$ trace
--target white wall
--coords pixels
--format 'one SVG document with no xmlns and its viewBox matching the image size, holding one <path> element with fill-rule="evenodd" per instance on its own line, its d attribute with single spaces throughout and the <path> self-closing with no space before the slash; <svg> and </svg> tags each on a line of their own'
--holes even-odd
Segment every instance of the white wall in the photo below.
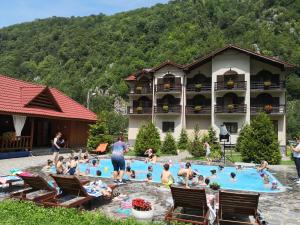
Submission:
<svg viewBox="0 0 300 225">
<path fill-rule="evenodd" d="M 175 122 L 174 133 L 172 133 L 174 138 L 177 139 L 180 137 L 180 133 L 182 128 L 181 117 L 180 115 L 156 115 L 155 118 L 155 125 L 158 129 L 160 134 L 161 140 L 163 140 L 165 136 L 166 133 L 163 133 L 162 130 L 162 122 Z"/>
<path fill-rule="evenodd" d="M 186 119 L 186 130 L 189 137 L 192 138 L 194 133 L 194 129 L 196 125 L 198 125 L 200 129 L 200 135 L 206 134 L 211 125 L 211 121 L 210 117 L 204 116 L 187 116 Z"/>
<path fill-rule="evenodd" d="M 144 116 L 138 115 L 140 116 L 135 116 L 131 115 L 130 117 L 129 115 L 129 120 L 128 137 L 128 141 L 130 145 L 133 145 L 135 141 L 137 135 L 140 127 L 143 124 L 147 124 L 145 123 L 151 122 L 151 116 Z"/>
</svg>

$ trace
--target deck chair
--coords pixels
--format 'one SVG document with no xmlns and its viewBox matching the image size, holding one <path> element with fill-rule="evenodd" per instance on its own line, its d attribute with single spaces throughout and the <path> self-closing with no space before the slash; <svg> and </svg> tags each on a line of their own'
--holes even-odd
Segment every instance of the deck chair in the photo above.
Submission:
<svg viewBox="0 0 300 225">
<path fill-rule="evenodd" d="M 208 210 L 205 189 L 190 189 L 179 187 L 171 186 L 171 192 L 174 203 L 174 206 L 167 212 L 165 216 L 165 220 L 169 221 L 176 220 L 180 222 L 184 222 L 188 223 L 205 225 L 208 224 L 208 218 L 209 212 Z M 176 209 L 181 207 L 183 212 L 176 212 Z M 194 213 L 188 213 L 187 210 L 194 210 Z"/>
<path fill-rule="evenodd" d="M 107 151 L 108 143 L 100 143 L 94 152 L 93 150 L 92 153 L 98 154 L 102 154 L 106 152 Z"/>
<path fill-rule="evenodd" d="M 51 174 L 50 176 L 53 178 L 60 189 L 61 193 L 53 198 L 51 199 L 47 199 L 41 203 L 45 206 L 59 206 L 68 208 L 75 207 L 81 208 L 85 204 L 89 202 L 95 198 L 93 197 L 88 195 L 86 191 L 83 186 L 82 182 L 75 176 L 67 175 L 57 175 Z"/>
<path fill-rule="evenodd" d="M 233 224 L 231 223 L 252 224 L 257 224 L 261 225 L 261 223 L 258 217 L 258 213 L 257 211 L 260 193 L 255 194 L 245 193 L 230 192 L 228 191 L 220 190 L 219 193 L 219 209 L 217 213 L 217 218 L 218 224 L 222 224 L 222 222 L 228 223 Z M 255 223 L 241 221 L 229 219 L 226 219 L 226 216 L 229 216 L 232 215 L 236 218 L 238 215 L 245 216 L 254 216 L 255 220 Z"/>
<path fill-rule="evenodd" d="M 14 198 L 22 200 L 27 200 L 36 202 L 40 202 L 45 199 L 52 198 L 57 194 L 57 190 L 48 183 L 45 179 L 38 175 L 28 176 L 17 175 L 24 181 L 25 186 L 27 186 L 26 188 L 19 191 L 13 192 L 9 197 Z"/>
</svg>

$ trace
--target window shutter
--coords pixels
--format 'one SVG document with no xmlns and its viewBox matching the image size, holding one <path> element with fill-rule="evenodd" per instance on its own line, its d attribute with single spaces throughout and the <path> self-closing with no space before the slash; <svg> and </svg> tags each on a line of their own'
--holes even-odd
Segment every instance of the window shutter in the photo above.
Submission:
<svg viewBox="0 0 300 225">
<path fill-rule="evenodd" d="M 223 105 L 223 98 L 221 97 L 217 97 L 216 100 L 217 105 Z"/>
<path fill-rule="evenodd" d="M 217 82 L 224 82 L 224 75 L 217 75 Z"/>
</svg>

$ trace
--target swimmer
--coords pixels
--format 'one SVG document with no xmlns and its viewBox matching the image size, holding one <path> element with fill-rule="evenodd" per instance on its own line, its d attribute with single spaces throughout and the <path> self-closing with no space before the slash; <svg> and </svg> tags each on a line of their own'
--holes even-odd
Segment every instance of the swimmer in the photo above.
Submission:
<svg viewBox="0 0 300 225">
<path fill-rule="evenodd" d="M 205 181 L 204 181 L 207 186 L 209 185 L 210 181 L 210 179 L 208 178 L 206 178 Z"/>
<path fill-rule="evenodd" d="M 264 160 L 263 160 L 259 166 L 257 167 L 257 171 L 262 171 L 266 169 L 268 169 L 268 162 Z"/>
<path fill-rule="evenodd" d="M 153 172 L 153 167 L 152 166 L 148 166 L 148 172 Z"/>
<path fill-rule="evenodd" d="M 97 160 L 93 159 L 95 160 L 92 160 L 92 162 L 91 166 L 93 167 L 97 167 L 98 165 L 97 164 Z"/>
<path fill-rule="evenodd" d="M 42 171 L 46 172 L 50 172 L 51 168 L 53 165 L 53 161 L 49 159 L 47 161 L 47 165 L 45 165 L 42 169 Z"/>
<path fill-rule="evenodd" d="M 178 178 L 181 179 L 182 184 L 183 183 L 185 183 L 186 188 L 190 188 L 189 185 L 189 181 L 192 177 L 193 179 L 193 172 L 191 168 L 191 163 L 189 162 L 187 162 L 185 166 L 185 168 L 180 169 L 178 173 Z"/>
<path fill-rule="evenodd" d="M 232 173 L 231 171 L 230 176 L 232 182 L 236 182 L 236 175 L 233 171 Z"/>
<path fill-rule="evenodd" d="M 204 176 L 203 175 L 199 175 L 198 178 L 198 185 L 202 186 L 206 186 L 207 185 L 204 180 Z"/>
<path fill-rule="evenodd" d="M 221 171 L 225 168 L 224 167 L 223 165 L 219 165 L 218 167 L 219 171 Z"/>
<path fill-rule="evenodd" d="M 162 184 L 166 186 L 170 186 L 172 185 L 174 181 L 174 177 L 172 175 L 169 170 L 170 167 L 168 163 L 167 163 L 163 165 L 164 169 L 161 175 L 161 180 Z"/>
<path fill-rule="evenodd" d="M 126 168 L 126 174 L 129 178 L 131 175 L 131 168 L 129 164 Z"/>
<path fill-rule="evenodd" d="M 99 170 L 96 171 L 96 176 L 99 176 L 99 178 L 102 174 L 103 173 Z"/>
<path fill-rule="evenodd" d="M 211 179 L 215 179 L 217 176 L 215 168 L 214 170 L 209 171 L 211 172 L 210 180 Z"/>
<path fill-rule="evenodd" d="M 148 172 L 146 182 L 152 182 L 152 175 L 153 174 L 149 173 Z"/>
<path fill-rule="evenodd" d="M 135 171 L 133 170 L 131 170 L 130 178 L 133 179 L 137 178 L 136 177 Z"/>
</svg>

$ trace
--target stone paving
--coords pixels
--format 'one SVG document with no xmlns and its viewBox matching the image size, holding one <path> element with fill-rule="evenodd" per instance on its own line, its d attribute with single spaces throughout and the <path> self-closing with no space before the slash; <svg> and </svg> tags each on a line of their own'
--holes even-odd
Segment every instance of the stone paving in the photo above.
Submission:
<svg viewBox="0 0 300 225">
<path fill-rule="evenodd" d="M 262 193 L 260 198 L 259 207 L 263 217 L 270 225 L 300 225 L 300 185 L 296 185 L 293 180 L 296 175 L 295 166 L 271 166 L 271 172 L 273 172 L 278 180 L 284 185 L 289 187 L 287 191 L 280 193 L 272 194 Z M 118 187 L 117 191 L 128 196 L 131 199 L 137 197 L 143 197 L 153 202 L 155 210 L 155 220 L 162 220 L 166 211 L 172 203 L 171 195 L 169 190 L 156 184 L 150 184 L 142 182 L 130 182 L 125 185 Z M 1 160 L 0 163 L 0 174 L 7 174 L 11 168 L 27 169 L 28 171 L 40 173 L 41 166 L 45 164 L 46 160 L 52 156 L 39 156 L 37 157 L 21 158 L 17 159 Z M 113 201 L 111 202 L 106 202 L 97 206 L 94 210 L 102 211 L 109 215 L 116 217 L 115 213 L 120 206 L 120 201 Z M 177 156 L 167 157 L 161 157 L 160 160 L 167 161 L 169 160 L 176 161 L 182 160 L 189 155 L 184 152 Z M 0 199 L 8 195 L 0 192 Z M 106 180 L 109 184 L 112 180 Z"/>
</svg>

